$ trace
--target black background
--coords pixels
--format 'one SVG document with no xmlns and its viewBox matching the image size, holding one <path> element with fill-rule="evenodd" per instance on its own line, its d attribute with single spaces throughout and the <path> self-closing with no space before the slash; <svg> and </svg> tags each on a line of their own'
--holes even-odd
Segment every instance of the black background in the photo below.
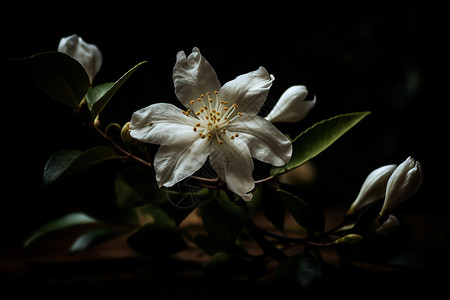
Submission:
<svg viewBox="0 0 450 300">
<path fill-rule="evenodd" d="M 50 99 L 9 63 L 6 59 L 57 49 L 60 38 L 76 33 L 89 43 L 97 44 L 103 55 L 103 65 L 93 84 L 115 80 L 140 61 L 148 60 L 119 91 L 102 114 L 105 125 L 109 120 L 122 124 L 128 121 L 134 111 L 155 102 L 177 102 L 171 77 L 177 51 L 184 50 L 187 55 L 197 46 L 216 71 L 222 84 L 242 74 L 263 66 L 276 77 L 269 94 L 269 101 L 275 102 L 285 89 L 293 85 L 307 85 L 310 95 L 317 95 L 317 103 L 305 120 L 295 126 L 280 125 L 283 131 L 297 134 L 318 121 L 343 113 L 368 110 L 372 113 L 331 147 L 313 160 L 319 177 L 317 183 L 305 190 L 306 197 L 311 197 L 324 205 L 330 204 L 347 207 L 354 199 L 365 177 L 373 169 L 383 165 L 403 162 L 410 154 L 422 164 L 424 178 L 423 187 L 400 209 L 415 212 L 437 212 L 445 215 L 449 196 L 447 190 L 448 175 L 446 110 L 448 105 L 446 54 L 443 45 L 447 37 L 445 19 L 440 17 L 443 7 L 429 5 L 409 4 L 398 6 L 368 4 L 355 6 L 317 4 L 311 6 L 301 2 L 280 7 L 268 6 L 262 9 L 253 10 L 227 4 L 210 7 L 190 2 L 182 7 L 175 4 L 169 9 L 128 5 L 112 12 L 107 9 L 92 9 L 88 3 L 78 3 L 73 8 L 12 7 L 9 11 L 14 17 L 2 21 L 4 61 L 5 67 L 2 103 L 2 153 L 3 165 L 1 223 L 6 239 L 22 239 L 39 224 L 78 206 L 88 206 L 99 200 L 93 182 L 108 182 L 112 179 L 93 169 L 89 181 L 79 178 L 77 183 L 64 184 L 51 191 L 42 188 L 42 171 L 48 157 L 58 150 L 70 148 L 84 150 L 98 142 L 80 126 L 69 109 Z"/>
</svg>

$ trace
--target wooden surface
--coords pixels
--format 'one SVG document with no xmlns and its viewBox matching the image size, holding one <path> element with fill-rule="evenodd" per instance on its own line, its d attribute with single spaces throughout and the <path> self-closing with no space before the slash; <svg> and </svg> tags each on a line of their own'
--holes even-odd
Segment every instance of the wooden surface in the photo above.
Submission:
<svg viewBox="0 0 450 300">
<path fill-rule="evenodd" d="M 1 246 L 0 271 L 0 283 L 2 291 L 11 290 L 17 294 L 29 292 L 48 295 L 62 293 L 69 295 L 80 293 L 86 295 L 92 292 L 105 295 L 113 295 L 117 292 L 124 291 L 131 294 L 148 295 L 148 299 L 227 299 L 241 294 L 252 298 L 263 297 L 276 299 L 280 296 L 292 293 L 281 288 L 274 280 L 273 273 L 276 263 L 272 261 L 267 263 L 267 273 L 251 281 L 242 276 L 205 276 L 202 266 L 210 257 L 199 249 L 191 249 L 166 257 L 143 257 L 126 246 L 126 236 L 118 237 L 79 254 L 68 255 L 67 251 L 75 238 L 90 227 L 86 225 L 58 231 L 43 238 L 26 250 L 21 247 L 22 241 L 12 241 Z M 331 251 L 322 251 L 323 258 L 336 268 L 324 268 L 322 281 L 311 291 L 306 294 L 312 297 L 341 295 L 347 298 L 360 298 L 363 292 L 366 296 L 403 295 L 413 295 L 418 292 L 434 295 L 446 290 L 448 282 L 448 238 L 446 226 L 447 222 L 443 215 L 436 212 L 418 213 L 409 212 L 402 215 L 412 228 L 413 234 L 409 250 L 423 257 L 426 266 L 418 270 L 395 270 L 388 268 L 375 268 L 368 264 L 358 268 L 342 261 Z M 181 225 L 192 232 L 201 230 L 200 218 L 194 214 Z M 329 227 L 340 221 L 341 209 L 329 207 L 326 212 Z M 248 250 L 258 254 L 259 248 L 250 242 Z M 300 249 L 290 248 L 293 253 Z"/>
</svg>

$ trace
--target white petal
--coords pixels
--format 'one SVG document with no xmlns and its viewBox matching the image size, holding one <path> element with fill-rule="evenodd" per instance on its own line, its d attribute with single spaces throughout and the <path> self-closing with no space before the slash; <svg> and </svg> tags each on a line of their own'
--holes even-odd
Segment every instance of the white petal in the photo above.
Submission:
<svg viewBox="0 0 450 300">
<path fill-rule="evenodd" d="M 198 99 L 202 93 L 203 94 L 220 90 L 220 83 L 214 70 L 209 63 L 200 53 L 199 48 L 193 48 L 192 53 L 187 58 L 183 51 L 178 52 L 176 62 L 173 71 L 173 80 L 176 94 L 181 103 L 186 107 L 188 107 L 190 101 Z"/>
<path fill-rule="evenodd" d="M 199 138 L 198 133 L 193 131 L 196 121 L 193 117 L 189 117 L 183 114 L 183 111 L 171 104 L 165 103 L 159 103 L 148 106 L 133 113 L 130 125 L 130 135 L 137 140 L 148 143 L 167 145 L 182 143 L 186 139 Z"/>
<path fill-rule="evenodd" d="M 209 152 L 209 146 L 210 142 L 197 136 L 196 138 L 187 138 L 176 144 L 170 145 L 162 145 L 159 149 L 155 157 L 154 164 L 156 175 L 156 179 L 159 185 L 162 186 L 170 187 L 183 180 L 197 171 L 203 166 L 207 159 Z"/>
<path fill-rule="evenodd" d="M 231 131 L 239 133 L 238 139 L 242 139 L 247 145 L 250 150 L 252 157 L 275 166 L 282 166 L 290 161 L 292 154 L 292 144 L 287 137 L 278 130 L 273 124 L 261 117 L 249 115 L 244 113 L 230 124 L 227 128 Z"/>
<path fill-rule="evenodd" d="M 221 99 L 230 103 L 236 103 L 239 107 L 239 111 L 248 113 L 254 115 L 256 115 L 265 101 L 270 88 L 274 79 L 274 76 L 269 74 L 264 67 L 260 67 L 259 69 L 239 76 L 225 84 L 220 91 Z"/>
<path fill-rule="evenodd" d="M 373 202 L 383 198 L 385 194 L 387 182 L 394 171 L 398 165 L 392 164 L 390 165 L 382 166 L 372 171 L 367 177 L 362 185 L 359 193 L 356 199 L 352 204 L 348 212 L 350 214 L 357 212 L 362 208 L 367 205 Z"/>
<path fill-rule="evenodd" d="M 252 194 L 250 192 L 255 186 L 254 180 L 252 176 L 254 165 L 249 149 L 243 142 L 238 139 L 230 140 L 225 138 L 223 144 L 219 144 L 215 139 L 211 144 L 210 149 L 210 161 L 211 165 L 220 177 L 223 180 L 227 183 L 227 187 L 233 192 L 240 196 L 247 201 L 251 200 Z"/>
<path fill-rule="evenodd" d="M 79 61 L 86 71 L 90 79 L 91 83 L 101 67 L 103 58 L 101 53 L 97 46 L 90 44 L 86 43 L 82 38 L 76 35 L 70 35 L 72 36 L 65 37 L 61 39 L 58 47 L 58 51 L 65 53 L 69 55 L 75 59 Z"/>
<path fill-rule="evenodd" d="M 266 117 L 267 120 L 271 122 L 283 122 L 294 123 L 299 121 L 303 119 L 314 106 L 316 102 L 316 97 L 311 101 L 304 101 L 307 96 L 308 92 L 305 86 L 297 85 L 289 88 L 284 92 L 276 104 L 271 111 Z"/>
</svg>

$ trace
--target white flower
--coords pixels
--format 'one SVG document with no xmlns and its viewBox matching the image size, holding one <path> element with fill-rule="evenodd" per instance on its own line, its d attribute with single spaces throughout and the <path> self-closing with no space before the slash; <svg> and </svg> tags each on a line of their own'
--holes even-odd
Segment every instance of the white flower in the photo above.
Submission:
<svg viewBox="0 0 450 300">
<path fill-rule="evenodd" d="M 58 47 L 58 51 L 67 54 L 75 59 L 83 66 L 87 73 L 89 77 L 91 83 L 99 70 L 102 64 L 102 55 L 100 51 L 96 45 L 86 43 L 82 38 L 75 34 L 70 36 L 61 39 Z"/>
<path fill-rule="evenodd" d="M 313 100 L 305 101 L 307 96 L 308 92 L 305 86 L 300 85 L 296 85 L 289 88 L 283 93 L 278 101 L 269 114 L 265 117 L 268 121 L 272 122 L 281 122 L 294 123 L 299 121 L 303 119 L 314 106 L 316 102 L 316 96 Z"/>
<path fill-rule="evenodd" d="M 157 182 L 161 186 L 169 187 L 193 174 L 202 167 L 209 157 L 210 163 L 221 179 L 225 181 L 229 189 L 246 200 L 250 200 L 252 196 L 250 192 L 255 185 L 252 173 L 254 167 L 252 157 L 275 166 L 281 166 L 290 161 L 292 153 L 292 146 L 290 141 L 268 121 L 256 115 L 266 99 L 274 77 L 261 67 L 255 71 L 241 75 L 221 86 L 214 70 L 200 52 L 198 48 L 194 48 L 188 58 L 183 51 L 178 52 L 173 74 L 175 92 L 180 102 L 185 106 L 186 110 L 182 110 L 173 105 L 165 103 L 153 104 L 134 113 L 130 125 L 130 133 L 132 137 L 143 142 L 152 143 L 161 145 L 155 157 L 154 164 Z"/>
<path fill-rule="evenodd" d="M 384 216 L 397 206 L 399 204 L 408 198 L 412 195 L 418 190 L 421 185 L 423 180 L 422 175 L 422 171 L 420 163 L 416 161 L 411 157 L 408 157 L 404 162 L 397 167 L 389 179 L 387 183 L 386 191 L 386 195 L 384 203 L 379 216 Z"/>
<path fill-rule="evenodd" d="M 386 188 L 387 183 L 391 175 L 397 167 L 395 164 L 391 164 L 378 168 L 374 170 L 369 174 L 364 182 L 356 199 L 352 204 L 350 208 L 347 213 L 348 215 L 358 212 L 362 208 L 367 205 L 377 200 L 381 199 L 385 196 Z"/>
</svg>

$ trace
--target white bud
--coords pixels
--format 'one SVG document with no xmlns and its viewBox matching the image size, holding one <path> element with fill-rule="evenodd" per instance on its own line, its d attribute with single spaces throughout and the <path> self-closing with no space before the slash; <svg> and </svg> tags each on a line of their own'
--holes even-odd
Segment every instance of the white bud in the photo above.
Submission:
<svg viewBox="0 0 450 300">
<path fill-rule="evenodd" d="M 307 96 L 308 92 L 305 86 L 300 85 L 296 85 L 289 88 L 283 93 L 278 101 L 269 114 L 264 118 L 272 123 L 277 122 L 281 122 L 294 123 L 299 121 L 303 119 L 314 106 L 316 102 L 316 96 L 313 100 L 305 101 Z"/>
<path fill-rule="evenodd" d="M 380 213 L 380 217 L 387 214 L 399 204 L 414 194 L 418 190 L 421 185 L 423 180 L 422 175 L 422 171 L 420 163 L 416 161 L 411 157 L 408 157 L 404 162 L 397 167 L 389 179 L 387 183 L 386 191 L 386 195 L 384 203 Z"/>
<path fill-rule="evenodd" d="M 392 214 L 390 214 L 388 218 L 380 227 L 375 230 L 375 234 L 376 233 L 384 235 L 388 235 L 395 231 L 400 225 L 400 222 L 398 218 Z"/>
<path fill-rule="evenodd" d="M 96 45 L 86 43 L 82 38 L 75 34 L 67 37 L 63 37 L 60 41 L 58 48 L 58 51 L 66 54 L 72 57 L 78 61 L 82 65 L 86 71 L 89 77 L 91 83 L 99 70 L 102 64 L 102 55 L 100 51 Z"/>
<path fill-rule="evenodd" d="M 356 199 L 352 204 L 347 214 L 353 214 L 357 212 L 362 208 L 367 205 L 373 202 L 383 198 L 385 195 L 387 183 L 391 175 L 397 167 L 395 164 L 391 164 L 376 169 L 369 174 L 364 182 Z"/>
</svg>

